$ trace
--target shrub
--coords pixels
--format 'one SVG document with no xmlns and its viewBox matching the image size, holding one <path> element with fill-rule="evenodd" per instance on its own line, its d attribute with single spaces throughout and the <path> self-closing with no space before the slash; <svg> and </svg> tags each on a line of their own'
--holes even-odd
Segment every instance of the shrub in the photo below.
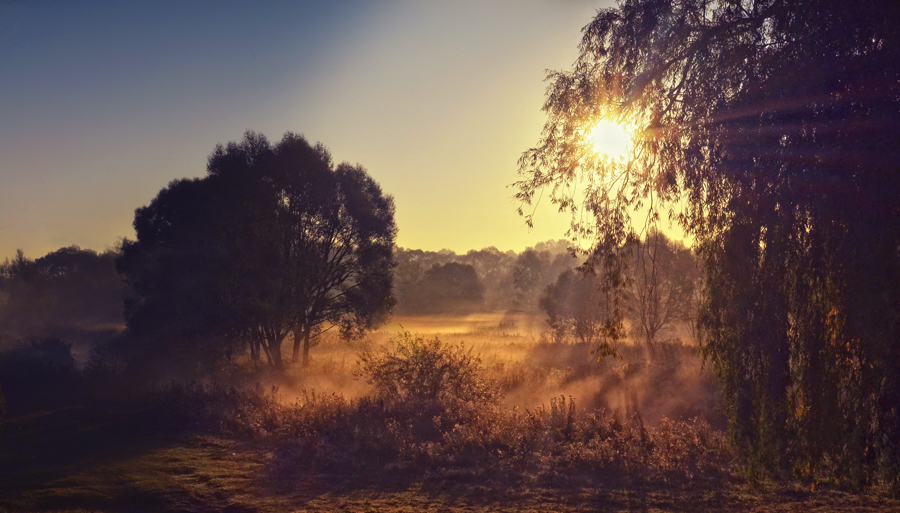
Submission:
<svg viewBox="0 0 900 513">
<path fill-rule="evenodd" d="M 375 388 L 376 396 L 390 403 L 416 402 L 453 402 L 496 403 L 498 396 L 496 388 L 481 377 L 481 360 L 461 344 L 446 344 L 436 337 L 429 339 L 404 331 L 390 341 L 391 345 L 376 352 L 366 351 L 360 355 L 357 375 L 362 377 Z"/>
<path fill-rule="evenodd" d="M 647 426 L 639 415 L 578 408 L 573 398 L 562 396 L 551 399 L 548 406 L 526 409 L 501 407 L 497 384 L 484 378 L 480 360 L 461 344 L 448 344 L 404 331 L 386 347 L 361 354 L 356 374 L 373 386 L 373 394 L 349 402 L 339 395 L 302 390 L 295 403 L 280 402 L 276 390 L 205 386 L 171 387 L 166 392 L 169 410 L 183 412 L 182 424 L 243 436 L 261 437 L 276 443 L 272 470 L 275 476 L 291 483 L 297 470 L 310 465 L 318 471 L 361 472 L 401 471 L 443 479 L 448 477 L 523 483 L 538 481 L 626 483 L 706 483 L 729 476 L 730 451 L 723 435 L 702 421 L 675 422 L 663 419 L 657 426 Z"/>
<path fill-rule="evenodd" d="M 81 395 L 81 384 L 70 345 L 57 338 L 48 338 L 40 340 L 34 340 L 27 344 L 11 349 L 0 356 L 0 383 L 6 395 L 8 409 L 19 413 L 57 406 L 74 400 Z"/>
</svg>

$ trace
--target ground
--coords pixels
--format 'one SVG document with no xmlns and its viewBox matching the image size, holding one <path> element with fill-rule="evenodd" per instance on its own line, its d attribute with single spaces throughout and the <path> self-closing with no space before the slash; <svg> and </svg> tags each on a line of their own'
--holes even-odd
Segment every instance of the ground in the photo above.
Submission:
<svg viewBox="0 0 900 513">
<path fill-rule="evenodd" d="M 796 485 L 760 485 L 754 488 L 744 483 L 705 483 L 700 486 L 651 489 L 565 483 L 530 483 L 504 488 L 466 478 L 452 479 L 379 472 L 362 475 L 339 475 L 322 473 L 313 468 L 286 468 L 279 464 L 279 451 L 263 442 L 245 441 L 181 432 L 164 432 L 157 429 L 153 410 L 137 408 L 115 412 L 89 407 L 73 407 L 12 418 L 7 422 L 0 461 L 0 511 L 133 512 L 155 511 L 306 512 L 344 511 L 399 512 L 437 511 L 452 512 L 477 512 L 676 511 L 883 512 L 900 510 L 900 503 L 871 495 L 855 495 L 838 491 L 801 489 Z"/>
<path fill-rule="evenodd" d="M 550 478 L 497 482 L 479 475 L 411 473 L 382 467 L 344 475 L 286 456 L 278 444 L 264 438 L 229 435 L 190 425 L 173 425 L 164 404 L 153 406 L 139 401 L 72 405 L 22 413 L 13 412 L 5 419 L 0 445 L 0 513 L 26 511 L 105 512 L 193 511 L 198 512 L 315 512 L 338 511 L 381 512 L 519 512 L 636 511 L 647 512 L 702 511 L 811 513 L 900 511 L 900 502 L 871 494 L 859 494 L 796 483 L 765 483 L 752 485 L 741 479 L 657 485 L 605 481 L 587 476 L 577 481 Z M 593 363 L 576 349 L 542 344 L 533 331 L 521 329 L 529 320 L 474 315 L 461 326 L 458 319 L 399 319 L 373 340 L 377 344 L 401 328 L 466 342 L 483 356 L 489 370 L 510 383 L 524 383 L 541 393 L 508 395 L 526 409 L 561 394 L 590 389 L 641 383 L 642 390 L 628 392 L 632 402 L 647 410 L 652 407 L 667 415 L 685 411 L 678 403 L 650 400 L 672 386 L 695 391 L 689 396 L 694 403 L 709 394 L 704 381 L 697 379 L 696 361 L 680 359 L 674 371 L 659 372 L 655 366 L 610 367 L 602 371 L 616 380 L 585 374 Z M 349 398 L 365 393 L 364 384 L 354 377 L 356 346 L 322 344 L 314 350 L 314 366 L 304 372 L 293 386 L 338 391 Z M 620 392 L 610 393 L 596 401 L 611 404 Z M 649 388 L 649 376 L 662 376 L 656 389 Z M 291 401 L 292 388 L 284 385 L 284 396 Z"/>
</svg>

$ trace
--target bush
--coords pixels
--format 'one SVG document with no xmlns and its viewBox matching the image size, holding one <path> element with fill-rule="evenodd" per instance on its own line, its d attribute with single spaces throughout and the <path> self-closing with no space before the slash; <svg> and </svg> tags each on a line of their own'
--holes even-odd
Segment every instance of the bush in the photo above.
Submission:
<svg viewBox="0 0 900 513">
<path fill-rule="evenodd" d="M 234 436 L 253 438 L 276 433 L 282 425 L 283 406 L 279 402 L 277 396 L 277 387 L 266 389 L 259 385 L 248 390 L 226 385 L 194 383 L 184 384 L 175 382 L 167 385 L 157 392 L 153 400 L 157 405 L 163 407 L 164 415 L 160 420 L 174 427 L 180 426 L 200 431 L 209 431 L 222 433 Z"/>
<path fill-rule="evenodd" d="M 66 404 L 79 397 L 82 390 L 80 376 L 75 364 L 70 345 L 57 338 L 49 338 L 40 340 L 34 340 L 27 344 L 11 349 L 0 356 L 0 383 L 6 395 L 8 409 L 19 413 Z"/>
<path fill-rule="evenodd" d="M 448 402 L 497 403 L 498 395 L 496 388 L 481 377 L 481 360 L 462 345 L 445 344 L 436 337 L 429 339 L 405 331 L 390 341 L 392 345 L 377 352 L 365 352 L 360 355 L 357 375 L 362 377 L 375 388 L 376 397 L 391 403 L 414 402 Z"/>
<path fill-rule="evenodd" d="M 163 395 L 176 424 L 233 435 L 267 439 L 276 445 L 271 471 L 290 483 L 298 470 L 312 465 L 317 471 L 376 473 L 387 471 L 409 473 L 419 477 L 454 478 L 521 483 L 538 481 L 572 483 L 587 481 L 610 483 L 706 483 L 729 476 L 730 451 L 723 435 L 702 421 L 677 422 L 664 420 L 654 427 L 646 425 L 640 416 L 578 408 L 571 397 L 555 397 L 547 405 L 530 410 L 501 407 L 498 386 L 484 378 L 480 360 L 463 346 L 403 332 L 386 347 L 361 354 L 356 374 L 373 386 L 372 394 L 350 402 L 339 395 L 302 390 L 295 403 L 280 401 L 276 389 L 203 386 L 169 387 Z"/>
</svg>

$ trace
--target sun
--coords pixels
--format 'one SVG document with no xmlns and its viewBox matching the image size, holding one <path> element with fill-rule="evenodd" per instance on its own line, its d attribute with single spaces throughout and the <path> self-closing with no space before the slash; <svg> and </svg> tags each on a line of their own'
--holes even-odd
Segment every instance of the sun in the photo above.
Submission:
<svg viewBox="0 0 900 513">
<path fill-rule="evenodd" d="M 623 126 L 614 122 L 604 120 L 599 122 L 593 127 L 589 133 L 588 140 L 592 143 L 594 151 L 599 154 L 603 154 L 611 158 L 616 159 L 625 157 L 631 143 L 631 136 L 628 130 Z"/>
</svg>

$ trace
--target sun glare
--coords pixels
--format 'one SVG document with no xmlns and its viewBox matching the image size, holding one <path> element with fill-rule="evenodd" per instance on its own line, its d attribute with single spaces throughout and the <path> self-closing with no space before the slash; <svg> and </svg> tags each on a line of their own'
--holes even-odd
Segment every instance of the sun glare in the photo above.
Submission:
<svg viewBox="0 0 900 513">
<path fill-rule="evenodd" d="M 604 154 L 613 159 L 618 159 L 625 156 L 631 141 L 631 136 L 625 127 L 614 122 L 608 121 L 599 121 L 589 133 L 589 139 L 592 144 L 595 151 L 599 154 Z"/>
</svg>

